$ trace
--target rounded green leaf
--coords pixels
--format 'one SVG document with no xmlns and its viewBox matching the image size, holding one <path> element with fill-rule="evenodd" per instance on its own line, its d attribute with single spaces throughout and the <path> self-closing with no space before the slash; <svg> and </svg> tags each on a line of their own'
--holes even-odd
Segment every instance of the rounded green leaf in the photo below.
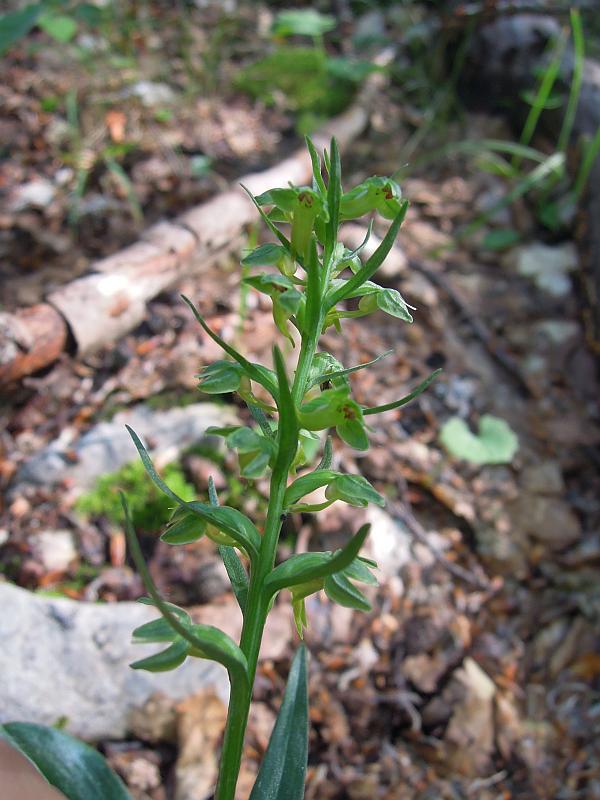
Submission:
<svg viewBox="0 0 600 800">
<path fill-rule="evenodd" d="M 368 438 L 362 418 L 347 419 L 336 426 L 336 431 L 342 440 L 351 447 L 358 450 L 366 450 L 370 447 Z"/>
<path fill-rule="evenodd" d="M 49 727 L 30 723 L 13 722 L 0 726 L 0 734 L 32 763 L 46 779 L 49 783 L 60 791 L 70 800 L 131 800 L 131 797 L 122 782 L 97 751 L 62 731 Z"/>
<path fill-rule="evenodd" d="M 474 434 L 468 427 L 465 421 L 458 417 L 451 418 L 444 424 L 440 433 L 440 440 L 449 453 L 455 457 L 460 458 L 475 464 L 502 464 L 511 462 L 518 448 L 518 440 L 515 434 L 504 420 L 491 415 L 483 415 L 480 421 L 478 435 Z"/>
</svg>

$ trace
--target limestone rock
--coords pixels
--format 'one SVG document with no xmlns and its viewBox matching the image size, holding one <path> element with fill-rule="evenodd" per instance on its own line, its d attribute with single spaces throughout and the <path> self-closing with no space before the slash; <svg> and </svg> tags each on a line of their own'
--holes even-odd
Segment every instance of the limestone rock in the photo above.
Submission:
<svg viewBox="0 0 600 800">
<path fill-rule="evenodd" d="M 153 693 L 161 692 L 176 701 L 211 686 L 224 701 L 228 697 L 228 682 L 225 670 L 214 662 L 190 657 L 176 672 L 152 673 L 129 669 L 130 662 L 160 649 L 155 645 L 131 645 L 131 633 L 134 628 L 156 617 L 158 613 L 153 608 L 138 603 L 96 604 L 40 596 L 6 583 L 0 583 L 0 602 L 3 612 L 0 622 L 0 673 L 2 677 L 2 703 L 0 707 L 0 722 L 18 720 L 51 725 L 61 718 L 67 718 L 66 728 L 70 733 L 90 741 L 106 738 L 117 739 L 126 736 L 131 710 L 144 704 Z"/>
<path fill-rule="evenodd" d="M 66 480 L 72 485 L 81 488 L 90 488 L 101 475 L 115 471 L 139 457 L 124 425 L 132 427 L 162 463 L 175 459 L 182 449 L 203 439 L 209 426 L 214 425 L 221 426 L 235 422 L 234 414 L 227 409 L 212 403 L 199 403 L 184 407 L 154 411 L 143 404 L 116 414 L 111 421 L 100 423 L 82 435 L 76 442 L 72 443 L 59 439 L 49 445 L 26 462 L 17 475 L 15 484 L 53 485 Z"/>
</svg>

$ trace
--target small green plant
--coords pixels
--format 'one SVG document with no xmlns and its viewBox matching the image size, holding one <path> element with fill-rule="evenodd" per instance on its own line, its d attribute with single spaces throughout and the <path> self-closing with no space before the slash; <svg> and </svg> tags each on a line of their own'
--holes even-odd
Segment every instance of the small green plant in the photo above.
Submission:
<svg viewBox="0 0 600 800">
<path fill-rule="evenodd" d="M 369 73 L 378 68 L 367 61 L 330 56 L 324 47 L 323 36 L 335 27 L 335 18 L 309 9 L 280 12 L 274 20 L 272 31 L 276 44 L 270 53 L 241 70 L 235 80 L 237 87 L 265 103 L 272 104 L 282 97 L 288 108 L 298 114 L 297 128 L 303 132 L 307 132 L 314 127 L 319 119 L 328 117 L 340 112 L 349 104 L 357 88 Z M 312 46 L 288 42 L 290 36 L 312 38 Z"/>
<path fill-rule="evenodd" d="M 274 189 L 252 198 L 261 217 L 277 241 L 255 247 L 243 260 L 250 273 L 243 278 L 246 284 L 271 298 L 275 328 L 298 348 L 293 376 L 289 375 L 280 347 L 273 347 L 273 369 L 251 362 L 210 328 L 189 299 L 184 298 L 204 332 L 221 346 L 227 357 L 201 371 L 199 389 L 208 395 L 236 392 L 247 405 L 255 424 L 212 429 L 238 452 L 240 474 L 250 480 L 269 474 L 270 488 L 266 520 L 261 530 L 240 510 L 221 504 L 211 480 L 206 501 L 188 499 L 158 474 L 139 436 L 129 430 L 148 476 L 174 508 L 161 539 L 175 546 L 207 536 L 216 542 L 244 619 L 239 644 L 215 627 L 194 623 L 186 611 L 166 601 L 156 589 L 138 543 L 130 503 L 121 494 L 128 545 L 149 596 L 140 601 L 155 607 L 161 615 L 133 631 L 133 642 L 162 644 L 162 649 L 133 663 L 131 667 L 155 672 L 175 669 L 189 657 L 212 659 L 228 670 L 231 691 L 215 800 L 234 800 L 264 625 L 278 593 L 289 590 L 299 637 L 308 623 L 305 599 L 322 589 L 333 602 L 367 612 L 371 606 L 357 584 L 375 585 L 374 562 L 359 555 L 370 528 L 366 524 L 337 551 L 299 553 L 277 564 L 278 541 L 286 515 L 296 512 L 316 512 L 339 500 L 356 507 L 386 502 L 364 477 L 332 470 L 332 436 L 320 437 L 332 428 L 349 447 L 365 451 L 368 447 L 368 417 L 406 404 L 429 385 L 437 370 L 405 397 L 385 405 L 364 407 L 353 398 L 348 375 L 374 362 L 345 368 L 333 355 L 319 348 L 321 334 L 331 326 L 341 332 L 341 320 L 382 311 L 405 322 L 412 322 L 409 307 L 397 291 L 381 287 L 371 280 L 391 249 L 409 205 L 392 179 L 373 177 L 345 193 L 342 188 L 340 158 L 335 139 L 321 161 L 313 144 L 307 140 L 313 167 L 313 185 Z M 293 660 L 284 697 L 250 800 L 302 800 L 308 748 L 308 705 L 306 652 L 301 644 Z M 359 256 L 370 236 L 352 252 L 337 241 L 340 222 L 376 213 L 391 221 L 387 234 L 373 254 L 362 264 Z M 316 489 L 325 489 L 322 503 L 307 497 Z M 320 448 L 322 452 L 318 466 L 306 470 Z M 108 800 L 122 796 L 116 791 L 105 795 Z M 269 267 L 269 271 L 255 272 L 256 267 Z"/>
<path fill-rule="evenodd" d="M 492 415 L 484 415 L 480 418 L 478 435 L 473 433 L 461 417 L 452 417 L 443 426 L 440 432 L 440 440 L 448 452 L 456 458 L 463 459 L 473 464 L 482 465 L 503 464 L 511 462 L 519 446 L 517 437 L 506 421 Z"/>
<path fill-rule="evenodd" d="M 163 521 L 169 514 L 172 507 L 171 501 L 152 484 L 148 483 L 143 465 L 137 461 L 126 465 L 114 473 L 106 474 L 99 478 L 94 488 L 80 496 L 75 503 L 76 510 L 83 514 L 91 516 L 103 516 L 113 523 L 119 525 L 122 521 L 122 507 L 119 495 L 115 487 L 119 487 L 127 493 L 132 519 L 135 527 L 147 533 L 157 531 L 162 527 Z M 195 494 L 194 487 L 187 481 L 182 467 L 175 462 L 166 466 L 164 471 L 165 477 L 176 493 L 186 500 L 192 500 Z"/>
</svg>

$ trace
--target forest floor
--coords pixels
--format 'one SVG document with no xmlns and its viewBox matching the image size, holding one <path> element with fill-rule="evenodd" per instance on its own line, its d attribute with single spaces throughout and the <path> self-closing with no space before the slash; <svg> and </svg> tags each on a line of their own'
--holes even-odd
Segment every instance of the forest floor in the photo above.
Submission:
<svg viewBox="0 0 600 800">
<path fill-rule="evenodd" d="M 412 205 L 399 236 L 399 255 L 382 280 L 417 308 L 410 327 L 376 316 L 367 324 L 347 319 L 341 337 L 325 336 L 322 344 L 346 365 L 362 363 L 391 348 L 390 356 L 351 377 L 358 401 L 383 404 L 405 394 L 436 367 L 444 370 L 428 391 L 402 410 L 389 412 L 374 420 L 369 454 L 362 456 L 337 443 L 339 469 L 364 474 L 388 499 L 386 523 L 393 522 L 389 560 L 369 614 L 356 614 L 316 596 L 308 605 L 312 728 L 306 798 L 408 800 L 432 798 L 600 798 L 600 658 L 598 651 L 600 528 L 598 385 L 595 362 L 585 341 L 575 241 L 550 241 L 524 199 L 491 217 L 479 236 L 460 238 L 459 231 L 506 192 L 502 179 L 482 172 L 464 157 L 413 172 L 401 185 Z M 1 96 L 9 112 L 0 124 L 0 136 L 17 156 L 0 163 L 0 187 L 6 200 L 0 219 L 2 302 L 6 309 L 37 302 L 52 288 L 85 272 L 91 261 L 133 242 L 144 227 L 210 197 L 241 173 L 275 163 L 298 143 L 290 114 L 251 103 L 241 95 L 198 99 L 173 113 L 135 99 L 123 102 L 121 86 L 102 88 L 104 105 L 91 103 L 79 117 L 80 130 L 53 110 L 48 98 L 77 88 L 77 74 L 66 72 L 59 54 L 41 50 L 34 58 L 18 53 L 9 59 Z M 145 323 L 108 349 L 84 358 L 70 356 L 5 392 L 0 405 L 1 565 L 7 579 L 34 590 L 113 601 L 134 599 L 142 593 L 122 548 L 122 535 L 107 519 L 82 517 L 74 507 L 72 487 L 14 489 L 14 476 L 31 456 L 66 432 L 72 439 L 121 409 L 141 402 L 164 408 L 198 399 L 196 374 L 218 356 L 178 298 L 181 291 L 195 300 L 210 324 L 254 360 L 268 362 L 273 341 L 269 304 L 239 292 L 239 253 L 231 258 L 152 300 Z M 342 155 L 347 187 L 372 174 L 393 174 L 402 162 L 409 124 L 393 84 L 376 99 L 367 132 Z M 519 449 L 510 464 L 475 466 L 448 456 L 439 439 L 442 423 L 455 414 L 475 425 L 483 413 L 503 418 L 518 437 Z M 163 800 L 172 796 L 174 747 L 133 740 L 103 747 L 137 799 Z M 151 567 L 162 589 L 182 605 L 198 606 L 198 593 L 189 577 L 216 555 L 205 542 L 174 551 L 146 533 Z M 261 662 L 242 781 L 249 782 L 268 739 L 292 650 L 280 659 Z M 283 549 L 334 547 L 361 516 L 335 507 L 318 516 L 297 515 L 285 525 Z M 49 570 L 34 539 L 40 529 L 71 529 L 79 546 L 67 567 Z M 183 459 L 184 472 L 199 492 L 206 492 L 207 460 L 195 453 Z M 489 139 L 508 135 L 500 120 L 470 114 L 465 127 Z M 482 235 L 500 227 L 518 230 L 520 243 L 497 251 L 484 246 Z M 127 181 L 107 163 L 133 137 L 137 143 L 126 163 Z M 265 485 L 259 482 L 254 493 L 241 491 L 240 506 L 264 510 Z M 73 182 L 84 165 L 88 183 L 73 217 Z M 203 601 L 217 610 L 228 600 L 221 589 Z M 227 454 L 221 464 L 222 483 L 236 466 Z"/>
</svg>

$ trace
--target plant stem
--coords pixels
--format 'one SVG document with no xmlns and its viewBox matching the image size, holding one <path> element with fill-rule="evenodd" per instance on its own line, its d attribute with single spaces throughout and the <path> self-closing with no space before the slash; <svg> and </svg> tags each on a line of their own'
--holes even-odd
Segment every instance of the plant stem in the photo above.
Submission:
<svg viewBox="0 0 600 800">
<path fill-rule="evenodd" d="M 270 605 L 263 592 L 264 581 L 273 568 L 282 521 L 284 505 L 284 496 L 287 486 L 288 472 L 296 454 L 295 450 L 285 454 L 281 467 L 273 471 L 270 483 L 269 505 L 257 569 L 250 576 L 249 592 L 245 610 L 240 646 L 247 659 L 249 678 L 249 687 L 232 684 L 229 703 L 227 722 L 222 751 L 218 785 L 215 796 L 216 800 L 233 800 L 242 757 L 244 740 L 252 697 L 252 691 L 264 628 Z M 304 395 L 309 370 L 316 351 L 322 325 L 322 321 L 303 337 L 292 392 L 294 404 L 298 407 Z"/>
</svg>

